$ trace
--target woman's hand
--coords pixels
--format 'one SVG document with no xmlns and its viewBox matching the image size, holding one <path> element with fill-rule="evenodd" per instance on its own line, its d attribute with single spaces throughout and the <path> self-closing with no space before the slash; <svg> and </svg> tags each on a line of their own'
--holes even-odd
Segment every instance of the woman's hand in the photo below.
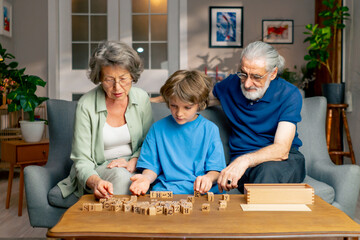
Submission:
<svg viewBox="0 0 360 240">
<path fill-rule="evenodd" d="M 139 158 L 133 158 L 128 161 L 127 162 L 124 158 L 121 158 L 113 160 L 107 165 L 107 168 L 121 167 L 126 169 L 131 173 L 135 172 L 137 160 Z"/>
<path fill-rule="evenodd" d="M 101 179 L 100 177 L 96 175 L 93 175 L 89 177 L 86 183 L 87 183 L 87 186 L 93 190 L 94 194 L 97 199 L 104 198 L 108 198 L 113 195 L 113 187 L 112 183 Z"/>
<path fill-rule="evenodd" d="M 131 173 L 135 172 L 136 168 L 136 166 L 138 158 L 136 156 L 135 158 L 131 158 L 128 162 L 128 166 L 125 168 Z"/>
<path fill-rule="evenodd" d="M 116 167 L 121 167 L 126 168 L 128 165 L 128 160 L 127 162 L 124 158 L 120 158 L 118 159 L 112 160 L 107 166 L 107 168 L 111 168 L 109 169 Z"/>
<path fill-rule="evenodd" d="M 150 186 L 150 181 L 147 177 L 142 174 L 137 174 L 133 176 L 130 179 L 132 182 L 129 189 L 134 195 L 145 195 L 148 190 Z"/>
</svg>

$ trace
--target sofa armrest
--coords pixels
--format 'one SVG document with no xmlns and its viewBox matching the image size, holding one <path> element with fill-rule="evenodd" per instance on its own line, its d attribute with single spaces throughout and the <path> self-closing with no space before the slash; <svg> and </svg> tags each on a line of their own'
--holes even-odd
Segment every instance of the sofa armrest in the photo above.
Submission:
<svg viewBox="0 0 360 240">
<path fill-rule="evenodd" d="M 54 187 L 58 182 L 54 175 L 57 175 L 58 170 L 53 168 L 48 168 L 41 166 L 31 165 L 24 168 L 24 178 L 26 197 L 27 201 L 27 205 L 30 223 L 33 227 L 46 227 L 48 228 L 54 226 L 58 221 L 60 216 L 64 213 L 66 209 L 59 208 L 51 206 L 48 201 L 48 193 L 52 187 Z"/>
<path fill-rule="evenodd" d="M 337 207 L 353 218 L 355 213 L 360 187 L 360 167 L 357 165 L 336 165 L 329 161 L 325 164 L 323 163 L 327 161 L 322 161 L 314 161 L 310 171 L 307 174 L 311 177 L 319 181 L 324 182 L 329 185 L 333 187 L 335 191 L 335 199 L 333 205 Z"/>
</svg>

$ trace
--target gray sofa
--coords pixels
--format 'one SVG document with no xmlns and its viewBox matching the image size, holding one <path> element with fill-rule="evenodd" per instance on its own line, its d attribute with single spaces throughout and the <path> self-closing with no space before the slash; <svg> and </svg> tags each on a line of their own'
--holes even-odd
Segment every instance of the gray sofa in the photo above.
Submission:
<svg viewBox="0 0 360 240">
<path fill-rule="evenodd" d="M 344 165 L 338 166 L 333 164 L 328 155 L 325 138 L 326 99 L 322 97 L 305 98 L 302 113 L 302 121 L 298 126 L 298 131 L 303 144 L 300 150 L 305 156 L 306 160 L 306 168 L 307 174 L 304 182 L 309 184 L 315 189 L 315 193 L 329 203 L 340 209 L 353 218 L 354 217 L 360 186 L 360 167 L 356 165 Z M 47 197 L 48 192 L 59 181 L 68 175 L 72 162 L 69 157 L 71 149 L 74 117 L 76 106 L 76 102 L 71 102 L 60 100 L 49 100 L 47 103 L 48 111 L 50 146 L 48 162 L 45 166 L 27 166 L 24 171 L 27 203 L 30 222 L 33 227 L 51 227 L 56 224 L 59 219 L 66 209 L 56 207 L 49 204 Z M 223 143 L 227 161 L 229 161 L 228 136 L 231 130 L 227 124 L 227 120 L 220 106 L 208 108 L 200 113 L 218 125 Z M 165 104 L 152 104 L 154 120 L 158 120 L 166 116 L 170 113 Z M 229 193 L 237 193 L 236 189 Z"/>
</svg>

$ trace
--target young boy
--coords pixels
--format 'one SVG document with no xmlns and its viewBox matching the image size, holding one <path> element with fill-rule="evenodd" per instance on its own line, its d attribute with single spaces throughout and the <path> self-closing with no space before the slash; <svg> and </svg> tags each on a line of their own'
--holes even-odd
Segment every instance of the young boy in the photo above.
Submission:
<svg viewBox="0 0 360 240">
<path fill-rule="evenodd" d="M 161 88 L 160 92 L 172 114 L 154 123 L 150 129 L 142 146 L 141 152 L 136 167 L 143 174 L 137 174 L 129 179 L 133 182 L 130 187 L 130 191 L 134 194 L 139 195 L 144 194 L 148 191 L 150 184 L 154 183 L 152 190 L 157 191 L 173 191 L 174 194 L 191 194 L 195 190 L 204 193 L 210 191 L 218 194 L 219 192 L 216 182 L 220 172 L 225 166 L 225 160 L 223 148 L 219 133 L 219 129 L 215 124 L 198 114 L 198 112 L 206 108 L 212 83 L 212 80 L 204 74 L 198 71 L 193 71 L 179 70 L 172 75 Z"/>
</svg>

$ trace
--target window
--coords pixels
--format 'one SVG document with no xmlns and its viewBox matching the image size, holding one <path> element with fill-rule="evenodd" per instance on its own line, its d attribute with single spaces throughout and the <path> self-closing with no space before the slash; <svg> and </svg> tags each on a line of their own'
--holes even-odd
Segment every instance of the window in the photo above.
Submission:
<svg viewBox="0 0 360 240">
<path fill-rule="evenodd" d="M 72 30 L 72 40 L 71 44 L 72 48 L 72 69 L 87 69 L 88 67 L 89 56 L 91 55 L 92 51 L 98 44 L 100 42 L 107 39 L 107 1 L 101 0 L 72 0 L 72 12 L 71 16 Z"/>
<path fill-rule="evenodd" d="M 167 31 L 168 13 L 167 0 L 132 0 L 132 39 L 133 47 L 138 53 L 143 60 L 145 69 L 168 69 L 167 62 L 168 58 L 168 54 L 167 50 L 168 46 L 168 35 Z"/>
</svg>

